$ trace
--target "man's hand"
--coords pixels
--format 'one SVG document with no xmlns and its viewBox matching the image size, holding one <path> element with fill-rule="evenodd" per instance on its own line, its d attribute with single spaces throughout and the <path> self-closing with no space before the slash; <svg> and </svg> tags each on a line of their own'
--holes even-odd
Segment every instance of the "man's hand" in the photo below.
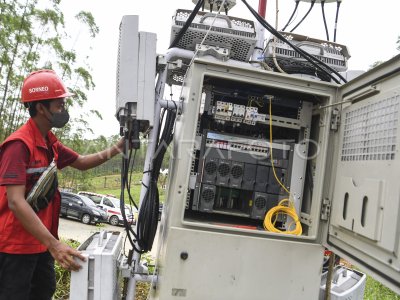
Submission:
<svg viewBox="0 0 400 300">
<path fill-rule="evenodd" d="M 57 241 L 48 247 L 48 249 L 50 253 L 53 257 L 64 269 L 73 271 L 77 271 L 81 269 L 81 265 L 75 262 L 74 257 L 77 257 L 83 261 L 85 261 L 86 260 L 84 256 L 78 251 L 67 245 L 57 240 Z"/>
</svg>

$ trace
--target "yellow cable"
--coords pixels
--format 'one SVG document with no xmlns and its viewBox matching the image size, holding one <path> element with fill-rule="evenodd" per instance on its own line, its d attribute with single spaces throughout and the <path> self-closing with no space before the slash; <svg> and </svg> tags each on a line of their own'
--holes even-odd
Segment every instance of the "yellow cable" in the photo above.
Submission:
<svg viewBox="0 0 400 300">
<path fill-rule="evenodd" d="M 274 176 L 276 180 L 283 189 L 288 193 L 289 197 L 281 200 L 278 205 L 270 209 L 266 215 L 263 224 L 265 229 L 271 232 L 277 233 L 281 233 L 298 235 L 302 235 L 302 227 L 294 206 L 293 201 L 290 200 L 291 196 L 290 192 L 282 183 L 276 174 L 273 158 L 272 137 L 272 97 L 269 97 L 269 133 L 270 140 L 269 144 L 270 150 L 270 156 L 271 164 Z M 281 230 L 275 227 L 276 222 L 279 214 L 285 214 L 291 217 L 295 225 L 295 230 L 289 230 L 292 224 L 293 223 L 289 223 L 286 230 Z M 286 203 L 286 205 L 283 204 Z"/>
</svg>

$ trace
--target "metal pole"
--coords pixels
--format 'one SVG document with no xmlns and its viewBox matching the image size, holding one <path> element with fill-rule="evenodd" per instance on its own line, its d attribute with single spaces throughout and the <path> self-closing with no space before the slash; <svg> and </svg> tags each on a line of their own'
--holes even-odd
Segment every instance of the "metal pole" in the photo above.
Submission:
<svg viewBox="0 0 400 300">
<path fill-rule="evenodd" d="M 182 103 L 180 101 L 168 100 L 164 99 L 160 99 L 159 101 L 161 108 L 165 108 L 169 110 L 173 110 L 178 112 L 182 110 L 181 109 Z"/>
<path fill-rule="evenodd" d="M 332 281 L 335 259 L 335 255 L 332 251 L 329 258 L 329 265 L 328 272 L 326 280 L 325 291 L 325 300 L 330 300 L 331 298 L 331 289 Z"/>
<path fill-rule="evenodd" d="M 167 63 L 164 70 L 159 73 L 158 79 L 156 84 L 156 88 L 154 116 L 154 124 L 149 134 L 149 143 L 147 148 L 146 157 L 144 165 L 144 171 L 151 170 L 152 166 L 152 161 L 155 150 L 157 138 L 157 133 L 159 128 L 161 107 L 160 103 L 162 99 L 164 94 L 164 90 L 167 78 L 168 66 L 168 62 L 176 58 L 181 58 L 192 59 L 194 52 L 192 51 L 176 48 L 172 48 L 165 54 L 165 60 Z M 149 186 L 150 178 L 150 172 L 143 173 L 142 181 L 142 185 L 140 197 L 139 207 L 139 211 L 146 192 L 145 186 Z M 134 299 L 136 284 L 137 277 L 133 276 L 133 277 L 129 279 L 127 291 L 127 299 Z M 133 262 L 135 262 L 135 268 L 133 272 L 137 271 L 140 259 L 140 253 L 135 252 L 133 256 Z"/>
<path fill-rule="evenodd" d="M 146 157 L 144 165 L 144 171 L 151 170 L 152 166 L 152 161 L 155 150 L 157 138 L 154 134 L 158 132 L 160 119 L 160 113 L 161 107 L 160 102 L 163 98 L 164 94 L 164 90 L 167 78 L 168 66 L 169 62 L 176 58 L 181 58 L 192 59 L 194 52 L 192 51 L 176 48 L 171 48 L 165 55 L 165 60 L 167 64 L 164 70 L 160 72 L 156 85 L 155 107 L 154 114 L 154 125 L 150 132 L 149 137 L 149 143 L 147 148 Z M 143 186 L 149 186 L 150 178 L 150 172 L 143 173 L 142 182 L 142 187 L 140 197 L 139 210 L 146 193 L 146 188 Z"/>
<path fill-rule="evenodd" d="M 251 59 L 251 64 L 256 67 L 254 64 L 257 64 L 259 68 L 261 67 L 260 62 L 264 60 L 263 56 L 264 40 L 265 33 L 265 29 L 262 25 L 257 23 L 256 28 L 257 35 L 258 39 L 253 53 Z M 259 0 L 258 14 L 265 19 L 266 11 L 266 1 L 268 0 Z"/>
<path fill-rule="evenodd" d="M 266 8 L 267 0 L 259 0 L 258 12 L 260 16 L 262 16 L 265 20 L 266 12 Z"/>
</svg>

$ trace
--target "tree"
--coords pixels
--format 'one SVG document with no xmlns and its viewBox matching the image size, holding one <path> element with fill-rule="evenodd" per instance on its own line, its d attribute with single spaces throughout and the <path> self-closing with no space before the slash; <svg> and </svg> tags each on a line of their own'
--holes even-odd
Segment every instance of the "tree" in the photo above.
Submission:
<svg viewBox="0 0 400 300">
<path fill-rule="evenodd" d="M 87 100 L 86 92 L 95 86 L 91 75 L 84 62 L 78 59 L 74 49 L 65 49 L 62 43 L 69 39 L 64 22 L 64 16 L 59 7 L 61 0 L 18 0 L 12 1 L 0 0 L 0 128 L 0 142 L 24 122 L 28 116 L 19 101 L 23 78 L 33 70 L 44 68 L 54 69 L 61 77 L 71 91 L 75 95 L 72 99 L 68 99 L 67 106 L 73 104 L 81 107 Z M 81 117 L 71 121 L 68 127 L 58 132 L 60 138 L 71 138 L 68 132 L 73 131 L 78 134 L 71 136 L 76 138 L 85 132 L 91 130 L 87 123 Z M 88 29 L 90 39 L 94 38 L 99 30 L 91 13 L 81 11 L 76 16 L 76 20 Z M 91 114 L 101 117 L 97 111 L 92 111 Z"/>
</svg>

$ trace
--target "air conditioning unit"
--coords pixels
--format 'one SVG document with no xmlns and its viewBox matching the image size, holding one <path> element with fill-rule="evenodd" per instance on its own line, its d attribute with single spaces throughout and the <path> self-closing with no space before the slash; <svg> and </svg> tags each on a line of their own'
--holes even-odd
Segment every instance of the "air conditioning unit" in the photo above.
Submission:
<svg viewBox="0 0 400 300">
<path fill-rule="evenodd" d="M 316 69 L 316 67 L 309 62 L 285 42 L 273 36 L 271 36 L 267 43 L 267 48 L 265 54 L 264 60 L 269 66 L 275 70 L 281 69 L 285 72 L 291 74 L 304 74 L 313 76 L 325 81 L 331 81 L 330 77 Z M 347 62 L 350 57 L 349 51 L 345 45 L 335 43 L 288 32 L 280 32 L 289 42 L 301 49 L 317 58 L 338 72 L 344 72 L 347 70 L 348 66 Z"/>
<path fill-rule="evenodd" d="M 89 238 L 78 248 L 86 258 L 86 262 L 79 261 L 82 267 L 78 272 L 71 272 L 70 296 L 70 300 L 117 300 L 121 298 L 120 280 L 121 276 L 119 268 L 122 258 L 122 234 L 119 232 L 110 232 L 102 231 L 94 234 Z"/>
<path fill-rule="evenodd" d="M 257 37 L 255 25 L 253 21 L 245 19 L 224 15 L 199 11 L 194 18 L 190 25 L 177 44 L 176 47 L 187 50 L 196 51 L 196 46 L 201 44 L 208 31 L 208 34 L 202 45 L 225 49 L 229 54 L 230 59 L 241 61 L 248 62 L 252 54 L 257 41 Z M 192 11 L 178 8 L 173 19 L 171 30 L 171 43 L 172 43 L 187 21 Z M 168 84 L 181 85 L 187 68 L 181 68 L 168 71 Z M 184 61 L 186 65 L 190 61 Z"/>
<path fill-rule="evenodd" d="M 230 55 L 232 59 L 242 61 L 248 61 L 253 51 L 256 44 L 256 32 L 254 22 L 250 20 L 219 14 L 203 12 L 199 11 L 193 20 L 191 24 L 177 45 L 180 49 L 195 50 L 196 44 L 200 44 L 212 24 L 210 32 L 204 42 L 206 45 L 223 47 L 230 50 Z M 178 9 L 174 17 L 171 32 L 171 43 L 187 21 L 192 11 L 183 9 Z M 215 18 L 214 25 L 212 23 Z"/>
</svg>

